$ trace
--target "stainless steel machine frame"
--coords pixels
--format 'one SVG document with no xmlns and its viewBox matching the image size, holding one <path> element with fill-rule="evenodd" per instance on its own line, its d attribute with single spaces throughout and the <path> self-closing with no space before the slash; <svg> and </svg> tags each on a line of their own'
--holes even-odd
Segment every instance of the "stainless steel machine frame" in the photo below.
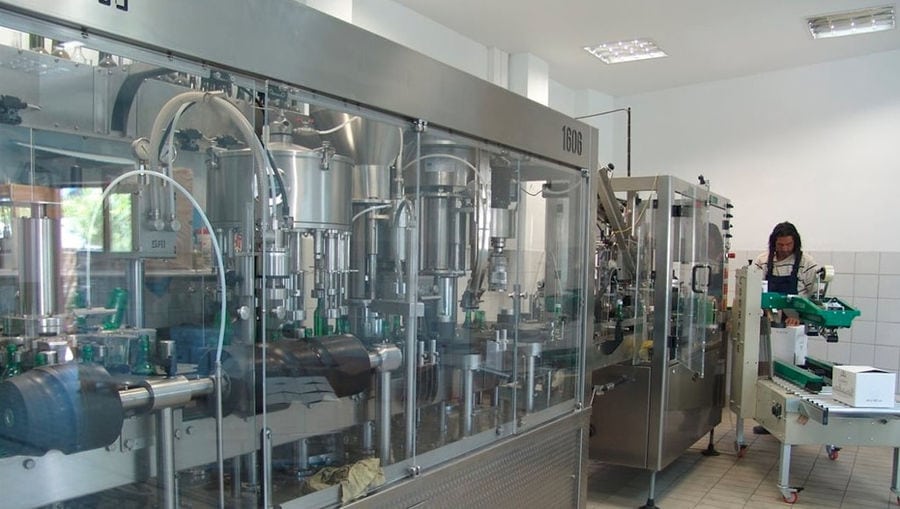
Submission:
<svg viewBox="0 0 900 509">
<path fill-rule="evenodd" d="M 9 378 L 0 384 L 0 466 L 9 507 L 92 504 L 134 496 L 170 509 L 188 503 L 198 506 L 333 507 L 352 502 L 361 507 L 392 507 L 400 503 L 455 507 L 481 503 L 514 508 L 526 500 L 543 500 L 546 507 L 584 507 L 587 431 L 585 338 L 591 336 L 589 277 L 596 129 L 290 0 L 260 2 L 200 0 L 187 9 L 178 1 L 0 1 L 0 35 L 16 42 L 0 44 L 0 93 L 3 103 L 0 152 L 7 179 L 26 190 L 0 204 L 9 216 L 32 215 L 21 210 L 61 202 L 64 220 L 75 216 L 71 204 L 92 200 L 88 189 L 123 195 L 127 211 L 109 205 L 90 222 L 78 249 L 64 238 L 60 265 L 47 241 L 18 257 L 39 251 L 49 264 L 38 279 L 4 264 L 0 289 L 37 283 L 41 302 L 57 299 L 63 305 L 1 310 L 10 321 L 26 318 L 39 327 L 0 339 L 11 355 L 0 362 Z M 547 225 L 555 266 L 533 266 L 515 226 L 529 212 Z M 333 485 L 307 494 L 313 478 L 333 468 L 368 468 L 372 477 L 360 491 Z M 527 272 L 545 280 L 546 313 L 522 314 Z M 546 211 L 525 211 L 523 189 L 528 182 L 543 184 Z M 109 246 L 127 224 L 131 249 L 115 252 Z M 501 302 L 497 316 L 485 316 L 484 300 Z M 241 44 L 221 45 L 223 35 Z M 447 491 L 462 482 L 471 489 Z"/>
<path fill-rule="evenodd" d="M 599 243 L 596 257 L 597 299 L 592 375 L 594 390 L 592 422 L 591 458 L 651 470 L 656 474 L 720 422 L 724 399 L 725 355 L 724 326 L 725 267 L 732 205 L 728 199 L 710 192 L 707 186 L 691 184 L 670 176 L 613 178 L 608 192 L 599 189 L 604 243 Z M 648 506 L 652 506 L 654 489 L 652 481 Z"/>
<path fill-rule="evenodd" d="M 900 498 L 900 403 L 891 408 L 862 408 L 852 407 L 835 400 L 832 395 L 830 386 L 825 386 L 819 393 L 813 393 L 776 376 L 766 376 L 759 373 L 772 373 L 771 367 L 760 370 L 760 342 L 772 340 L 770 335 L 760 336 L 762 270 L 752 264 L 739 269 L 736 274 L 735 298 L 731 318 L 731 342 L 732 362 L 730 407 L 737 415 L 736 449 L 741 457 L 748 452 L 743 435 L 743 419 L 754 419 L 781 442 L 780 451 L 778 488 L 786 502 L 793 503 L 799 499 L 800 486 L 791 483 L 790 474 L 791 450 L 794 445 L 824 445 L 828 450 L 830 459 L 837 459 L 836 451 L 841 446 L 894 447 L 890 490 Z"/>
</svg>

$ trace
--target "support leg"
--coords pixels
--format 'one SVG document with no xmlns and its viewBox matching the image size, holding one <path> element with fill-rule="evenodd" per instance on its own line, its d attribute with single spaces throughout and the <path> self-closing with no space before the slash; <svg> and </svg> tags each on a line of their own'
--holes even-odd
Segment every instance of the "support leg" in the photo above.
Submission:
<svg viewBox="0 0 900 509">
<path fill-rule="evenodd" d="M 232 459 L 232 498 L 236 501 L 240 501 L 242 494 L 242 458 L 238 456 Z"/>
<path fill-rule="evenodd" d="M 792 444 L 782 443 L 781 448 L 779 472 L 779 482 L 778 487 L 785 501 L 789 503 L 795 503 L 798 498 L 798 494 L 801 488 L 793 487 L 790 486 L 790 468 L 791 452 Z"/>
<path fill-rule="evenodd" d="M 893 453 L 891 492 L 897 496 L 897 503 L 900 504 L 900 448 L 895 447 Z"/>
<path fill-rule="evenodd" d="M 645 505 L 640 507 L 639 509 L 658 509 L 658 506 L 655 505 L 654 496 L 655 498 L 655 483 L 657 471 L 653 471 L 651 474 L 649 492 L 647 501 Z"/>
<path fill-rule="evenodd" d="M 160 506 L 166 509 L 175 509 L 177 505 L 177 482 L 174 453 L 175 448 L 174 427 L 174 412 L 172 408 L 163 408 L 157 412 L 157 446 L 159 458 L 158 477 L 160 496 Z"/>
<path fill-rule="evenodd" d="M 715 449 L 714 442 L 714 433 L 715 429 L 714 428 L 709 431 L 709 438 L 708 447 L 701 453 L 705 456 L 718 456 L 720 453 Z"/>
<path fill-rule="evenodd" d="M 735 432 L 736 436 L 735 440 L 734 449 L 740 459 L 744 456 L 747 446 L 745 442 L 744 431 L 744 423 L 745 419 L 738 413 L 736 420 L 737 423 Z"/>
</svg>

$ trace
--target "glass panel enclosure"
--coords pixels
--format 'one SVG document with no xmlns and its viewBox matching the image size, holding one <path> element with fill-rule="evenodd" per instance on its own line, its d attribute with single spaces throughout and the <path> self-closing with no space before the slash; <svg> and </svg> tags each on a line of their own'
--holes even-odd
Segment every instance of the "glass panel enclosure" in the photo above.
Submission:
<svg viewBox="0 0 900 509">
<path fill-rule="evenodd" d="M 610 179 L 610 196 L 599 198 L 603 209 L 599 213 L 595 279 L 597 292 L 592 381 L 603 397 L 593 399 L 594 415 L 622 414 L 619 425 L 591 437 L 591 455 L 617 463 L 660 471 L 720 421 L 725 372 L 722 310 L 725 287 L 724 261 L 728 250 L 730 203 L 705 187 L 662 175 Z M 604 424 L 596 417 L 592 422 L 597 430 Z"/>
<path fill-rule="evenodd" d="M 580 170 L 277 82 L 189 63 L 160 68 L 138 48 L 119 56 L 82 45 L 66 45 L 6 29 L 0 45 L 0 80 L 5 108 L 0 124 L 0 223 L 0 282 L 4 381 L 0 385 L 0 472 L 12 484 L 38 473 L 46 488 L 15 499 L 14 508 L 45 505 L 100 506 L 135 496 L 161 507 L 183 505 L 240 507 L 294 503 L 309 507 L 329 506 L 408 479 L 410 470 L 434 466 L 573 412 L 581 401 L 587 233 L 585 229 L 590 181 Z M 365 478 L 357 491 L 343 490 L 328 477 L 342 468 Z M 23 474 L 22 464 L 30 460 L 45 469 Z M 55 470 L 80 473 L 61 480 L 50 474 Z"/>
<path fill-rule="evenodd" d="M 676 359 L 689 369 L 703 376 L 706 326 L 713 323 L 715 318 L 709 319 L 707 310 L 715 309 L 708 303 L 707 294 L 711 267 L 706 263 L 708 238 L 707 225 L 709 219 L 708 206 L 697 196 L 697 188 L 688 188 L 686 191 L 674 191 L 674 203 L 671 214 L 672 244 L 670 249 L 673 255 L 672 270 L 672 299 L 673 303 L 670 338 L 677 338 L 671 352 L 671 358 Z"/>
</svg>

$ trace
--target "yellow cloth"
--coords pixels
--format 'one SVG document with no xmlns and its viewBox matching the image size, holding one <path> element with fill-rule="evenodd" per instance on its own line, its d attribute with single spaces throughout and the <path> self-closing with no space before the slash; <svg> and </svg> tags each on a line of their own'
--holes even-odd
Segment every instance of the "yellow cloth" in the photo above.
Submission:
<svg viewBox="0 0 900 509">
<path fill-rule="evenodd" d="M 350 465 L 339 467 L 325 467 L 319 471 L 307 480 L 307 486 L 314 491 L 318 491 L 340 483 L 341 487 L 341 502 L 345 504 L 361 497 L 369 487 L 373 488 L 384 484 L 385 480 L 379 458 L 367 458 Z"/>
</svg>

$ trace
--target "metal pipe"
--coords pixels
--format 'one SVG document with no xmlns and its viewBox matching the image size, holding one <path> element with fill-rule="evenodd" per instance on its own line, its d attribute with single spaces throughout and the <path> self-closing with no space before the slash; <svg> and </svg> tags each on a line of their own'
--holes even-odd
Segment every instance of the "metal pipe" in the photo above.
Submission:
<svg viewBox="0 0 900 509">
<path fill-rule="evenodd" d="M 174 452 L 175 445 L 174 428 L 174 414 L 172 408 L 163 408 L 156 414 L 157 440 L 157 450 L 159 467 L 157 471 L 157 477 L 160 494 L 165 509 L 175 509 L 177 505 L 177 491 Z"/>
<path fill-rule="evenodd" d="M 309 442 L 307 438 L 302 438 L 297 443 L 297 467 L 300 472 L 305 471 L 309 469 Z"/>
<path fill-rule="evenodd" d="M 416 187 L 415 196 L 418 202 L 415 208 L 415 215 L 411 215 L 408 230 L 409 239 L 408 246 L 414 246 L 409 251 L 409 259 L 407 275 L 407 297 L 408 311 L 406 327 L 406 349 L 405 354 L 406 368 L 407 394 L 405 408 L 405 454 L 408 459 L 415 455 L 415 439 L 416 387 L 416 364 L 415 359 L 417 344 L 416 340 L 418 292 L 419 253 L 422 248 L 423 240 L 419 235 L 422 209 L 420 197 L 421 189 L 421 165 L 419 161 L 421 157 L 422 132 L 425 125 L 421 122 L 416 123 Z"/>
<path fill-rule="evenodd" d="M 366 455 L 370 454 L 374 449 L 373 445 L 374 441 L 374 421 L 368 420 L 363 423 L 362 428 L 362 434 L 361 438 L 362 444 L 362 448 Z"/>
<path fill-rule="evenodd" d="M 273 462 L 272 451 L 273 446 L 272 439 L 272 432 L 270 428 L 264 428 L 262 431 L 262 437 L 263 463 L 262 461 L 264 487 L 263 488 L 263 507 L 267 509 L 273 507 L 272 490 L 272 460 Z"/>
<path fill-rule="evenodd" d="M 374 300 L 376 296 L 376 286 L 375 282 L 379 280 L 380 276 L 378 273 L 378 245 L 379 241 L 378 228 L 378 223 L 373 212 L 368 219 L 368 235 L 366 240 L 367 256 L 367 264 L 369 287 L 366 293 L 365 298 Z"/>
<path fill-rule="evenodd" d="M 378 443 L 379 457 L 383 466 L 389 464 L 391 453 L 391 426 L 390 422 L 391 418 L 391 373 L 388 371 L 382 371 L 379 375 L 379 406 L 378 421 L 377 425 L 378 429 Z M 406 361 L 410 363 L 411 359 Z"/>
<path fill-rule="evenodd" d="M 144 317 L 143 312 L 144 308 L 143 297 L 143 289 L 145 270 L 144 260 L 141 258 L 136 258 L 128 261 L 128 286 L 131 297 L 130 316 L 129 321 L 132 326 L 136 328 L 144 328 Z"/>
<path fill-rule="evenodd" d="M 632 123 L 631 110 L 630 106 L 625 108 L 620 108 L 582 116 L 574 117 L 576 120 L 580 120 L 604 115 L 617 112 L 626 112 L 626 123 L 627 121 L 626 130 L 626 164 L 627 176 L 631 177 L 631 141 Z"/>
<path fill-rule="evenodd" d="M 119 391 L 119 396 L 124 410 L 142 411 L 180 406 L 194 398 L 210 394 L 215 390 L 215 383 L 213 379 L 208 377 L 204 378 L 190 379 L 179 377 L 147 381 L 147 385 Z"/>
<path fill-rule="evenodd" d="M 526 355 L 525 359 L 526 363 L 526 381 L 525 408 L 527 413 L 532 413 L 534 408 L 535 375 L 535 357 L 531 355 Z"/>
<path fill-rule="evenodd" d="M 473 426 L 474 400 L 474 369 L 464 369 L 463 395 L 464 397 L 463 435 L 467 436 L 471 435 Z"/>
<path fill-rule="evenodd" d="M 251 489 L 255 489 L 259 484 L 258 457 L 258 451 L 255 450 L 243 456 L 243 460 L 245 463 L 245 468 L 247 472 L 247 484 Z"/>
<path fill-rule="evenodd" d="M 232 461 L 232 498 L 236 501 L 240 500 L 242 494 L 241 489 L 242 467 L 241 457 L 235 457 Z M 220 506 L 224 506 L 224 502 L 220 499 Z M 224 492 L 219 492 L 222 493 L 220 498 L 224 498 Z"/>
</svg>

